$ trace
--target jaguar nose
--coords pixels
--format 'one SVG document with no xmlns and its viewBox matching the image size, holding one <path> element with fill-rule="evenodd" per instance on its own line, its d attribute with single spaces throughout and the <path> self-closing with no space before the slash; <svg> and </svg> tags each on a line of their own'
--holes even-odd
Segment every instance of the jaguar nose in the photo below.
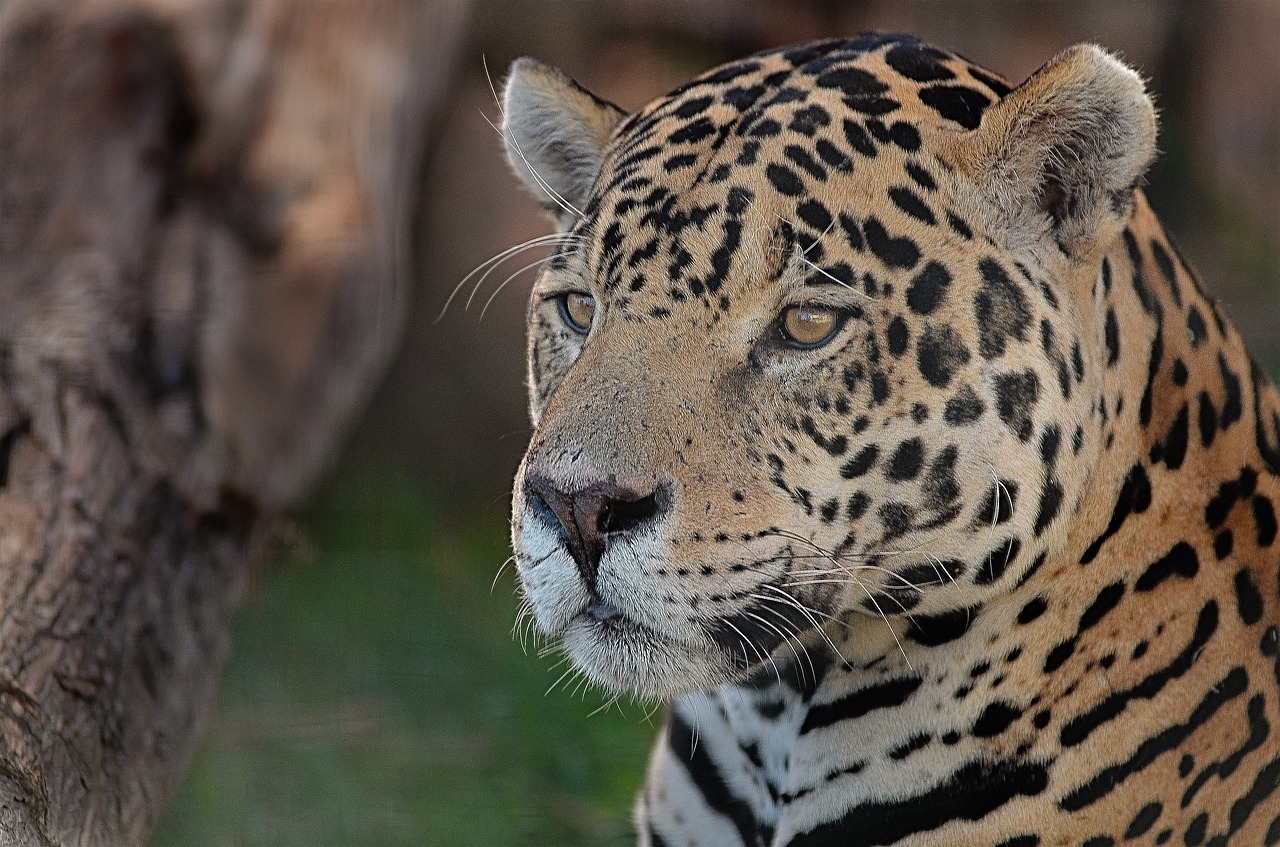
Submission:
<svg viewBox="0 0 1280 847">
<path fill-rule="evenodd" d="M 653 525 L 666 510 L 668 497 L 664 486 L 651 479 L 620 479 L 613 474 L 604 480 L 573 488 L 538 472 L 527 472 L 524 481 L 525 495 L 533 511 L 542 513 L 546 522 L 557 524 L 587 587 L 594 591 L 599 563 L 610 538 L 636 534 Z"/>
</svg>

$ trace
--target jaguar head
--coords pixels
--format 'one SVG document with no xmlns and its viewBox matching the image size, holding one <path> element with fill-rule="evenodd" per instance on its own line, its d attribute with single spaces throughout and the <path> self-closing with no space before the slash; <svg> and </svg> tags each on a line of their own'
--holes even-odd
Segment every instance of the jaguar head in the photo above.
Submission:
<svg viewBox="0 0 1280 847">
<path fill-rule="evenodd" d="M 513 542 L 523 590 L 540 629 L 561 642 L 577 666 L 608 689 L 661 697 L 744 678 L 767 666 L 775 652 L 819 640 L 886 650 L 936 643 L 939 632 L 1014 585 L 1059 547 L 1101 448 L 1094 418 L 1107 357 L 1105 319 L 1094 292 L 1105 251 L 1119 235 L 1154 147 L 1155 114 L 1136 74 L 1095 46 L 1069 49 L 1015 90 L 957 56 L 902 37 L 877 35 L 774 51 L 717 68 L 629 117 L 557 71 L 525 58 L 514 64 L 504 94 L 504 136 L 511 165 L 560 224 L 554 254 L 534 284 L 529 311 L 528 375 L 534 432 L 514 485 Z"/>
</svg>

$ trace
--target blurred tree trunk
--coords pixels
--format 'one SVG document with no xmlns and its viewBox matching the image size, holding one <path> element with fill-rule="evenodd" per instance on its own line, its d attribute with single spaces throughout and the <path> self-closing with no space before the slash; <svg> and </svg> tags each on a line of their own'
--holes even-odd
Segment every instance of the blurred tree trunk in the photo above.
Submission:
<svg viewBox="0 0 1280 847">
<path fill-rule="evenodd" d="M 428 117 L 438 105 L 464 19 L 466 0 L 288 0 L 150 0 L 143 11 L 121 12 L 104 0 L 0 0 L 0 844 L 142 844 L 181 779 L 204 724 L 228 646 L 227 625 L 252 565 L 269 548 L 275 509 L 303 497 L 326 467 L 394 348 L 405 308 L 408 246 Z"/>
</svg>

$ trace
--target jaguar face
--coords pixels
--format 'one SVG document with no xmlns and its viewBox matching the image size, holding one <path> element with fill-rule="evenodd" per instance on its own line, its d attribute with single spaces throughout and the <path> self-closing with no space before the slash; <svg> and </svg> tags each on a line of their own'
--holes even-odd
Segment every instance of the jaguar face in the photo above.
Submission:
<svg viewBox="0 0 1280 847">
<path fill-rule="evenodd" d="M 931 640 L 1034 568 L 1061 539 L 1101 447 L 1093 422 L 1106 350 L 1106 323 L 1094 299 L 1102 243 L 1115 235 L 1152 142 L 1139 143 L 1145 113 L 1116 111 L 1139 129 L 1066 159 L 1033 121 L 1045 104 L 1032 81 L 1015 91 L 960 59 L 909 40 L 810 44 L 805 55 L 765 54 L 716 70 L 628 118 L 558 73 L 525 59 L 515 65 L 506 96 L 508 156 L 561 220 L 562 239 L 534 287 L 529 312 L 529 382 L 535 431 L 514 485 L 513 540 L 523 591 L 540 630 L 559 640 L 579 668 L 609 689 L 660 697 L 742 679 L 770 665 L 773 655 L 838 635 L 888 651 Z M 1140 82 L 1098 50 L 1057 60 L 1059 77 L 1084 80 L 1075 109 L 1089 110 L 1105 89 Z"/>
</svg>

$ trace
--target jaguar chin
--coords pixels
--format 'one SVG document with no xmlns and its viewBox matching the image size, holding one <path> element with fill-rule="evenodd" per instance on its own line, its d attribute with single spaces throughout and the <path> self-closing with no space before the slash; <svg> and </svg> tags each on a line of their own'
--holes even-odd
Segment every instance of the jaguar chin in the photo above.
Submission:
<svg viewBox="0 0 1280 847">
<path fill-rule="evenodd" d="M 573 620 L 562 634 L 564 649 L 570 658 L 591 680 L 614 692 L 624 692 L 640 697 L 665 699 L 694 690 L 715 686 L 730 680 L 724 672 L 724 656 L 708 650 L 678 643 L 665 638 L 643 625 L 622 617 L 601 621 L 588 612 Z"/>
</svg>

